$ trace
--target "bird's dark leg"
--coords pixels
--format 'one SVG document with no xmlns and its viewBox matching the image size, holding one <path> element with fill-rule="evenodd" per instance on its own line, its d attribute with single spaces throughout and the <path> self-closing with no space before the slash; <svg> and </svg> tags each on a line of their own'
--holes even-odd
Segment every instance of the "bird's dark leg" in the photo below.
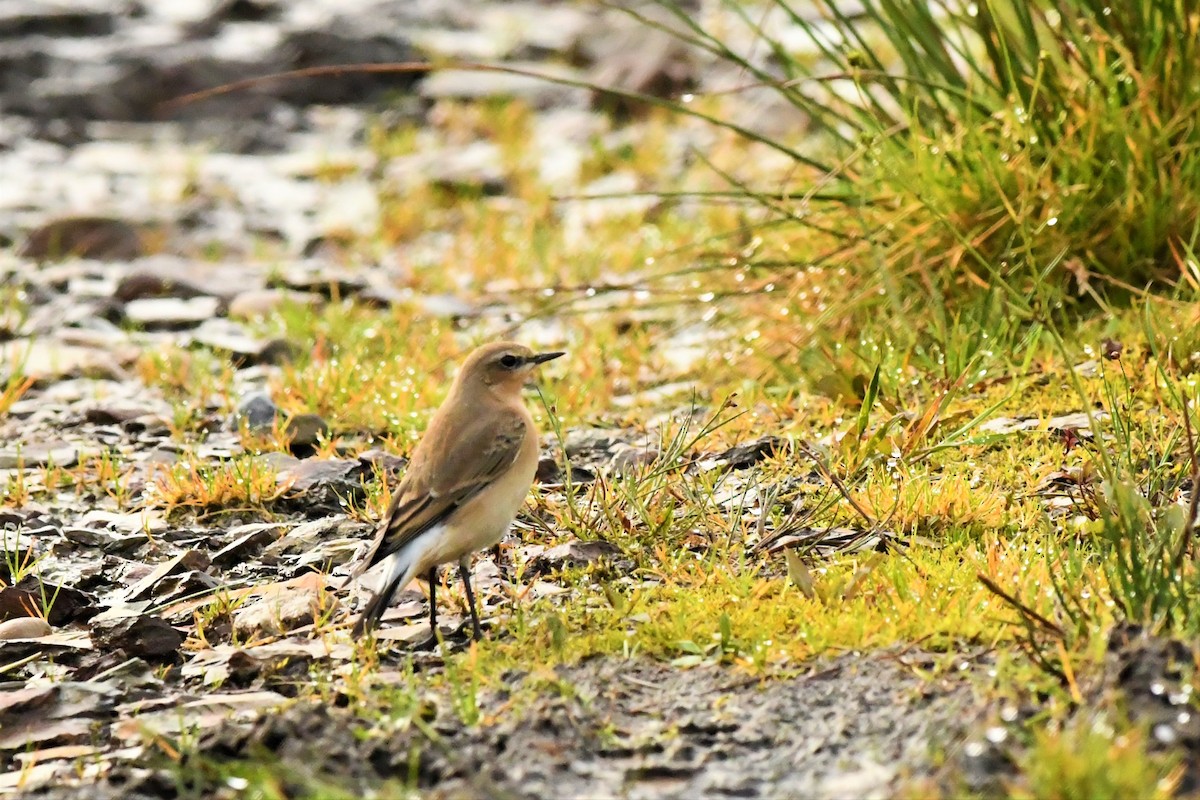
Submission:
<svg viewBox="0 0 1200 800">
<path fill-rule="evenodd" d="M 482 638 L 482 632 L 475 599 L 470 580 L 470 574 L 468 557 L 464 557 L 459 560 L 459 571 L 460 577 L 464 585 L 471 616 L 473 627 L 473 638 L 477 641 Z"/>
<path fill-rule="evenodd" d="M 430 636 L 414 645 L 414 649 L 421 650 L 432 650 L 438 645 L 438 631 L 436 617 L 436 600 L 437 566 L 430 568 L 426 576 L 429 587 L 430 619 Z"/>
<path fill-rule="evenodd" d="M 430 632 L 432 637 L 436 638 L 438 631 L 436 617 L 437 607 L 436 600 L 437 568 L 432 566 L 427 575 L 427 581 L 429 586 L 430 620 Z"/>
</svg>

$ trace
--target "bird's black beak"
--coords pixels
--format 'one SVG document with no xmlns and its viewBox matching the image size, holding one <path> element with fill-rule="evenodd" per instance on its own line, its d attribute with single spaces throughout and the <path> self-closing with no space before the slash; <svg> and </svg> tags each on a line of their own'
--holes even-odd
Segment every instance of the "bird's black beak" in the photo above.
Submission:
<svg viewBox="0 0 1200 800">
<path fill-rule="evenodd" d="M 535 354 L 527 358 L 529 363 L 537 365 L 547 362 L 565 355 L 565 351 L 557 351 L 559 352 L 554 352 Z"/>
</svg>

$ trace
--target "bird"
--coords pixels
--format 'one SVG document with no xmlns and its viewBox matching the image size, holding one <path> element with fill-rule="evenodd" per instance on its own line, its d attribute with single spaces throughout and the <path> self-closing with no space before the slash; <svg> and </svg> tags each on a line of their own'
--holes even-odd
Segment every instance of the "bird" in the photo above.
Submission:
<svg viewBox="0 0 1200 800">
<path fill-rule="evenodd" d="M 356 639 L 375 629 L 395 593 L 419 576 L 429 581 L 430 635 L 420 646 L 437 645 L 436 586 L 438 565 L 457 561 L 471 615 L 474 640 L 483 636 L 470 579 L 469 560 L 472 552 L 496 545 L 514 520 L 531 488 L 539 456 L 537 429 L 520 393 L 538 366 L 566 354 L 562 351 L 537 353 L 519 343 L 504 341 L 480 345 L 466 357 L 444 402 L 435 413 L 414 452 L 367 553 L 351 572 L 351 580 L 386 560 L 382 583 L 355 623 L 351 633 Z"/>
</svg>

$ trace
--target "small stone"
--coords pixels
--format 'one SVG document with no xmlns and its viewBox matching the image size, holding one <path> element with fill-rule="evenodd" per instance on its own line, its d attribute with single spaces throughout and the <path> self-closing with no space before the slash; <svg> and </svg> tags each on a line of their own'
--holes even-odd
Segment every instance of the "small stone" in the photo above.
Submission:
<svg viewBox="0 0 1200 800">
<path fill-rule="evenodd" d="M 300 348 L 292 342 L 281 338 L 276 338 L 265 341 L 260 348 L 252 364 L 275 365 L 282 365 L 294 361 L 299 354 Z"/>
<path fill-rule="evenodd" d="M 97 613 L 93 596 L 77 588 L 49 581 L 35 575 L 28 575 L 15 586 L 8 586 L 0 592 L 0 613 L 0 617 L 26 615 L 31 607 L 40 609 L 44 601 L 54 600 L 46 610 L 45 616 L 51 626 L 60 627 L 89 619 Z M 23 610 L 16 612 L 11 606 L 15 600 Z"/>
<path fill-rule="evenodd" d="M 131 271 L 122 277 L 114 290 L 113 299 L 124 304 L 134 300 L 170 297 L 188 299 L 203 296 L 217 297 L 224 302 L 240 292 L 262 287 L 262 278 L 255 266 L 238 263 L 205 261 L 161 254 L 138 260 Z"/>
<path fill-rule="evenodd" d="M 56 261 L 71 257 L 111 261 L 130 261 L 143 255 L 143 245 L 137 228 L 122 220 L 112 218 L 80 216 L 63 218 L 47 223 L 29 234 L 19 252 L 20 256 L 40 261 Z"/>
<path fill-rule="evenodd" d="M 407 459 L 378 448 L 373 448 L 359 455 L 360 462 L 369 467 L 377 467 L 390 475 L 398 475 L 408 463 Z"/>
<path fill-rule="evenodd" d="M 561 485 L 565 483 L 567 475 L 561 464 L 553 457 L 544 457 L 539 460 L 535 475 L 535 482 L 542 485 Z M 596 475 L 590 470 L 571 463 L 570 479 L 573 484 L 587 484 L 595 481 Z"/>
<path fill-rule="evenodd" d="M 215 318 L 206 321 L 192 333 L 192 341 L 215 351 L 227 352 L 233 365 L 239 368 L 258 364 L 278 364 L 293 360 L 298 349 L 284 339 L 259 339 L 252 336 L 238 324 L 227 319 Z"/>
<path fill-rule="evenodd" d="M 477 100 L 498 97 L 518 98 L 538 109 L 585 105 L 587 98 L 586 90 L 555 83 L 536 77 L 511 73 L 448 69 L 433 71 L 419 86 L 421 96 L 428 99 Z M 526 69 L 533 73 L 572 80 L 582 80 L 580 71 L 547 63 L 510 62 L 506 65 L 518 69 Z"/>
<path fill-rule="evenodd" d="M 169 576 L 174 576 L 185 572 L 202 571 L 208 568 L 210 560 L 204 553 L 197 550 L 188 550 L 170 560 L 160 564 L 128 590 L 124 598 L 127 602 L 149 597 L 159 597 L 166 591 L 158 586 Z"/>
<path fill-rule="evenodd" d="M 693 49 L 685 42 L 686 38 L 661 29 L 659 25 L 670 27 L 675 21 L 668 15 L 651 8 L 647 15 L 655 21 L 651 24 L 637 24 L 631 20 L 614 17 L 611 25 L 599 35 L 592 34 L 581 38 L 580 43 L 592 56 L 594 63 L 587 81 L 589 85 L 615 89 L 626 94 L 673 97 L 690 90 L 697 82 L 698 63 Z M 592 96 L 592 106 L 617 116 L 626 116 L 647 111 L 654 106 L 621 94 L 597 91 Z"/>
<path fill-rule="evenodd" d="M 234 617 L 234 629 L 240 636 L 249 636 L 258 633 L 268 635 L 282 634 L 299 627 L 316 622 L 320 617 L 337 608 L 338 602 L 331 594 L 309 588 L 297 589 L 290 588 L 277 591 L 239 610 Z"/>
<path fill-rule="evenodd" d="M 788 443 L 782 438 L 775 436 L 767 436 L 754 441 L 737 445 L 718 456 L 718 460 L 725 462 L 729 469 L 737 470 L 749 468 L 768 458 L 780 453 L 788 452 Z"/>
<path fill-rule="evenodd" d="M 627 474 L 635 472 L 654 463 L 660 454 L 657 448 L 645 448 L 621 444 L 617 446 L 613 452 L 609 464 L 610 469 L 616 474 Z"/>
<path fill-rule="evenodd" d="M 286 271 L 273 282 L 279 284 L 273 288 L 282 288 L 306 294 L 315 294 L 325 299 L 354 297 L 367 286 L 364 278 L 346 273 L 344 269 L 338 270 L 323 262 L 300 264 Z"/>
<path fill-rule="evenodd" d="M 0 344 L 0 380 L 11 365 L 19 365 L 22 374 L 34 380 L 36 385 L 43 385 L 74 377 L 98 378 L 125 381 L 129 377 L 113 353 L 97 348 L 75 346 L 47 339 L 32 341 L 22 339 Z"/>
<path fill-rule="evenodd" d="M 324 303 L 324 298 L 318 294 L 286 289 L 274 288 L 266 289 L 247 290 L 234 296 L 228 305 L 228 317 L 240 319 L 256 319 L 268 316 L 285 307 L 292 306 L 315 308 Z"/>
<path fill-rule="evenodd" d="M 80 37 L 102 37 L 113 33 L 119 20 L 112 4 L 83 3 L 11 2 L 0 6 L 0 38 L 11 39 L 26 37 L 46 37 L 52 39 L 60 39 Z"/>
<path fill-rule="evenodd" d="M 90 408 L 84 411 L 84 417 L 87 422 L 98 425 L 119 425 L 147 415 L 155 414 L 156 410 L 138 403 L 126 401 L 114 401 Z"/>
<path fill-rule="evenodd" d="M 333 492 L 350 491 L 361 491 L 361 476 L 365 470 L 363 464 L 357 460 L 327 459 L 308 459 L 297 462 L 292 468 L 279 473 L 278 478 L 281 483 L 288 483 L 291 491 L 303 493 L 319 490 L 328 490 Z"/>
<path fill-rule="evenodd" d="M 168 576 L 161 581 L 155 588 L 154 594 L 157 602 L 166 603 L 191 598 L 210 593 L 221 586 L 220 581 L 207 573 L 199 570 L 192 570 Z"/>
<path fill-rule="evenodd" d="M 33 442 L 22 447 L 0 451 L 0 469 L 28 469 L 53 465 L 64 468 L 75 466 L 79 462 L 81 452 L 79 446 L 63 442 Z M 99 453 L 100 449 L 92 448 L 89 453 Z"/>
<path fill-rule="evenodd" d="M 237 535 L 235 539 L 212 556 L 212 564 L 222 568 L 230 568 L 256 554 L 264 547 L 277 537 L 280 532 L 280 526 L 269 523 L 259 523 L 242 526 L 229 532 Z"/>
<path fill-rule="evenodd" d="M 412 298 L 412 302 L 427 316 L 457 319 L 477 316 L 479 312 L 476 306 L 456 296 L 443 294 L 441 295 L 417 295 Z"/>
<path fill-rule="evenodd" d="M 134 300 L 126 304 L 124 312 L 128 320 L 149 330 L 177 330 L 193 327 L 217 314 L 220 309 L 221 302 L 218 298 L 209 296 L 200 296 L 189 298 L 150 298 Z"/>
<path fill-rule="evenodd" d="M 184 299 L 207 295 L 208 292 L 188 281 L 156 270 L 138 269 L 121 279 L 112 296 L 122 303 L 128 303 L 138 299 L 172 297 Z"/>
<path fill-rule="evenodd" d="M 605 428 L 573 428 L 566 431 L 564 449 L 568 457 L 573 458 L 591 455 L 595 453 L 606 453 L 612 450 L 614 446 L 620 443 L 619 432 Z"/>
<path fill-rule="evenodd" d="M 272 430 L 279 411 L 269 395 L 264 392 L 255 392 L 246 396 L 239 404 L 233 418 L 234 428 L 240 428 L 243 424 L 252 433 Z"/>
<path fill-rule="evenodd" d="M 0 640 L 31 639 L 49 635 L 52 633 L 52 628 L 45 620 L 39 617 L 23 617 L 0 623 Z"/>
<path fill-rule="evenodd" d="M 138 615 L 94 621 L 91 626 L 91 636 L 95 649 L 103 651 L 119 651 L 126 656 L 141 658 L 151 661 L 163 661 L 173 659 L 185 639 L 183 634 L 159 617 L 151 615 Z"/>
<path fill-rule="evenodd" d="M 285 426 L 284 431 L 293 452 L 314 447 L 323 438 L 327 438 L 330 430 L 328 424 L 317 414 L 300 414 L 289 419 Z"/>
<path fill-rule="evenodd" d="M 621 554 L 620 548 L 609 542 L 601 540 L 584 541 L 574 540 L 544 551 L 532 560 L 531 565 L 535 574 L 542 574 L 570 567 L 588 566 L 606 558 L 617 556 Z"/>
</svg>

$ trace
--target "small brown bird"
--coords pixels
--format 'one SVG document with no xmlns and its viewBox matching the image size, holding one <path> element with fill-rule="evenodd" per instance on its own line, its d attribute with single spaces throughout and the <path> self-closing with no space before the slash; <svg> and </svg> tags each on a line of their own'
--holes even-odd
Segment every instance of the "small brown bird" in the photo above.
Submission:
<svg viewBox="0 0 1200 800">
<path fill-rule="evenodd" d="M 461 367 L 448 396 L 433 417 L 411 460 L 367 555 L 352 574 L 354 578 L 384 560 L 389 561 L 381 587 L 357 621 L 352 632 L 356 638 L 375 628 L 396 591 L 421 575 L 429 581 L 431 641 L 437 642 L 435 585 L 438 565 L 457 561 L 469 604 L 475 639 L 483 635 L 470 581 L 469 554 L 498 543 L 519 511 L 529 491 L 538 461 L 538 439 L 534 422 L 520 395 L 535 367 L 560 356 L 562 352 L 536 354 L 528 348 L 508 341 L 483 345 L 472 352 Z"/>
</svg>

